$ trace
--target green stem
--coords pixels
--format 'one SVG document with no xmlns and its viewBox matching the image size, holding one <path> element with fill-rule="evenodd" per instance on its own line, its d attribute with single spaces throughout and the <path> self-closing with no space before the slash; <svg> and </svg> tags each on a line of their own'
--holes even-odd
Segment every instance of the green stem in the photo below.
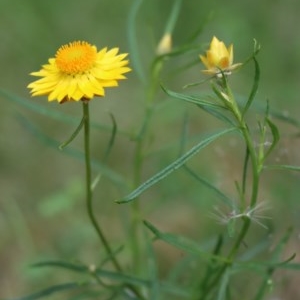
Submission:
<svg viewBox="0 0 300 300">
<path fill-rule="evenodd" d="M 246 151 L 243 165 L 242 182 L 242 188 L 241 192 L 242 196 L 242 209 L 244 210 L 246 207 L 246 201 L 245 197 L 246 193 L 246 182 L 248 171 L 247 173 L 248 169 L 249 155 L 249 150 L 247 146 L 246 147 Z"/>
<path fill-rule="evenodd" d="M 259 181 L 259 164 L 257 156 L 253 142 L 251 137 L 249 131 L 248 127 L 243 118 L 240 112 L 239 108 L 229 87 L 227 87 L 227 91 L 228 91 L 231 99 L 229 100 L 230 105 L 228 106 L 231 110 L 237 121 L 240 128 L 245 141 L 247 152 L 247 156 L 249 155 L 251 161 L 252 169 L 252 191 L 250 203 L 250 207 L 253 208 L 257 201 Z M 242 181 L 243 190 L 245 191 L 245 174 L 243 174 L 243 183 Z M 244 173 L 245 171 L 245 165 L 244 167 Z M 248 161 L 248 156 L 247 159 Z"/>
<path fill-rule="evenodd" d="M 143 154 L 145 138 L 149 127 L 150 120 L 152 116 L 153 112 L 153 103 L 156 93 L 158 85 L 158 81 L 159 75 L 163 65 L 163 60 L 160 58 L 155 58 L 153 62 L 151 70 L 151 77 L 150 83 L 147 89 L 146 96 L 146 103 L 145 116 L 140 130 L 137 135 L 135 139 L 136 143 L 134 161 L 134 176 L 133 181 L 135 186 L 139 185 L 141 181 L 141 175 L 143 167 L 144 153 Z M 139 224 L 141 220 L 140 204 L 137 198 L 131 205 L 131 243 L 134 269 L 137 270 L 139 269 L 141 257 L 140 251 Z"/>
<path fill-rule="evenodd" d="M 232 111 L 237 121 L 240 128 L 245 141 L 247 152 L 247 156 L 249 156 L 251 162 L 252 172 L 252 186 L 250 202 L 250 207 L 252 208 L 256 205 L 258 194 L 259 180 L 259 176 L 258 161 L 257 156 L 253 142 L 248 129 L 247 125 L 241 116 L 241 114 L 235 100 L 231 93 L 231 105 Z M 228 261 L 234 262 L 233 261 L 251 225 L 251 219 L 245 216 L 243 219 L 244 222 L 239 234 L 227 257 Z M 215 287 L 226 270 L 232 263 L 225 263 L 222 267 L 209 285 L 205 290 L 202 296 L 201 300 L 203 300 L 208 296 L 210 291 Z M 244 173 L 243 176 L 242 190 L 245 192 L 245 178 L 246 174 Z M 245 165 L 243 171 L 245 172 Z M 245 195 L 242 196 L 245 198 Z"/>
<path fill-rule="evenodd" d="M 252 167 L 252 191 L 250 203 L 250 207 L 252 208 L 256 205 L 258 193 L 259 181 L 259 173 L 257 156 L 255 150 L 252 140 L 249 133 L 248 129 L 244 123 L 242 130 L 246 143 L 251 161 Z"/>
<path fill-rule="evenodd" d="M 148 127 L 149 123 L 152 113 L 152 106 L 148 105 L 146 109 L 146 115 L 144 119 L 141 129 L 136 138 L 135 158 L 134 165 L 134 185 L 137 186 L 141 183 L 141 176 L 143 165 L 143 153 L 145 137 Z M 141 260 L 140 247 L 139 243 L 140 239 L 139 234 L 139 224 L 141 220 L 141 216 L 140 207 L 138 199 L 131 204 L 131 241 L 133 260 L 134 269 L 137 271 L 139 268 Z"/>
<path fill-rule="evenodd" d="M 121 271 L 121 267 L 115 258 L 113 252 L 110 247 L 108 243 L 106 238 L 97 222 L 97 221 L 93 212 L 92 201 L 92 190 L 91 186 L 92 184 L 91 169 L 90 146 L 90 128 L 89 107 L 89 103 L 83 101 L 83 108 L 84 130 L 84 144 L 85 156 L 86 178 L 86 200 L 88 215 L 93 226 L 97 234 L 107 253 L 111 258 L 112 262 L 116 269 L 116 270 Z"/>
<path fill-rule="evenodd" d="M 92 187 L 91 189 L 92 181 L 91 169 L 90 146 L 90 127 L 89 106 L 89 102 L 83 102 L 83 109 L 84 131 L 84 148 L 85 156 L 86 178 L 86 200 L 88 215 L 93 226 L 101 242 L 104 247 L 107 254 L 111 260 L 116 270 L 121 273 L 122 269 L 120 265 L 116 259 L 114 254 L 107 240 L 96 219 L 93 211 L 92 202 Z M 125 284 L 125 288 L 126 287 L 135 295 L 140 299 L 144 299 L 144 297 L 137 291 L 135 287 L 129 284 Z"/>
</svg>

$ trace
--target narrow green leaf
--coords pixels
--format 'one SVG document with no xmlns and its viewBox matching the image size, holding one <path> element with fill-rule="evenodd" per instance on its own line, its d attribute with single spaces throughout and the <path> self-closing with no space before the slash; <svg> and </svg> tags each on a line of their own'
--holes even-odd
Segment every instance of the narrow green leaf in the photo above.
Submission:
<svg viewBox="0 0 300 300">
<path fill-rule="evenodd" d="M 253 258 L 267 250 L 270 246 L 268 238 L 265 235 L 260 242 L 259 240 L 255 245 L 254 245 L 246 250 L 243 254 L 239 256 L 239 260 L 246 261 L 248 261 Z"/>
<path fill-rule="evenodd" d="M 199 82 L 196 82 L 184 85 L 183 88 L 183 89 L 187 89 L 188 88 L 193 87 L 204 84 L 205 83 L 211 80 L 213 78 L 211 77 L 204 79 Z"/>
<path fill-rule="evenodd" d="M 226 97 L 225 99 L 225 96 L 219 89 L 215 84 L 212 84 L 212 89 L 215 94 L 223 103 L 224 104 L 224 108 L 226 108 L 232 111 L 232 106 L 231 101 L 230 103 Z M 226 76 L 224 75 L 223 74 L 222 78 L 223 82 L 224 80 L 226 85 L 227 83 Z M 226 86 L 227 90 L 229 88 L 227 84 Z M 222 105 L 221 107 L 223 107 Z"/>
<path fill-rule="evenodd" d="M 202 100 L 199 97 L 190 95 L 183 94 L 171 91 L 162 85 L 161 86 L 162 88 L 165 93 L 171 97 L 188 102 L 198 105 L 202 106 L 206 106 L 214 108 L 223 109 L 224 109 L 224 107 L 218 104 Z"/>
<path fill-rule="evenodd" d="M 244 117 L 251 105 L 254 99 L 257 92 L 260 78 L 260 70 L 259 65 L 256 59 L 255 55 L 254 54 L 252 60 L 253 58 L 255 68 L 255 72 L 254 76 L 253 85 L 249 96 L 245 106 L 242 113 L 242 117 Z"/>
<path fill-rule="evenodd" d="M 208 107 L 207 106 L 205 107 L 201 106 L 203 107 L 199 107 L 202 109 L 218 119 L 229 125 L 234 126 L 235 126 L 235 123 L 228 117 L 225 114 L 214 108 Z"/>
<path fill-rule="evenodd" d="M 160 231 L 153 225 L 149 222 L 148 221 L 144 221 L 145 226 L 151 231 L 154 233 L 155 237 L 177 248 L 187 252 L 188 253 L 197 255 L 203 258 L 204 259 L 209 260 L 213 259 L 216 261 L 222 262 L 229 263 L 228 258 L 209 253 L 201 249 L 199 245 L 195 242 L 184 237 L 168 233 L 163 233 Z"/>
<path fill-rule="evenodd" d="M 29 132 L 35 137 L 48 146 L 56 149 L 59 147 L 60 143 L 45 134 L 36 126 L 28 120 L 23 116 L 17 113 L 17 117 L 19 121 L 23 126 Z M 96 170 L 100 171 L 103 176 L 105 176 L 118 185 L 123 190 L 127 189 L 128 185 L 126 180 L 120 175 L 98 161 L 99 160 L 92 159 L 92 167 Z M 61 153 L 72 156 L 84 162 L 84 155 L 82 152 L 70 147 L 68 147 Z"/>
<path fill-rule="evenodd" d="M 148 280 L 142 279 L 142 278 L 129 275 L 122 273 L 107 271 L 99 269 L 96 269 L 96 274 L 101 277 L 104 277 L 108 279 L 117 281 L 118 282 L 130 284 L 147 288 L 152 288 L 153 282 Z M 160 282 L 159 284 L 159 288 L 166 293 L 167 293 L 184 297 L 188 297 L 190 293 L 188 291 L 177 286 L 168 284 L 169 283 Z"/>
<path fill-rule="evenodd" d="M 202 18 L 196 22 L 198 26 L 194 32 L 187 38 L 187 43 L 190 43 L 195 41 L 203 31 L 203 30 L 208 22 L 212 21 L 210 20 L 214 17 L 214 13 L 215 12 L 211 11 L 205 14 L 207 15 L 203 18 Z M 199 46 L 198 49 L 201 49 Z M 207 46 L 206 44 L 205 47 Z M 199 58 L 198 61 L 199 63 Z M 199 50 L 198 51 L 199 53 Z"/>
<path fill-rule="evenodd" d="M 167 89 L 166 87 L 162 86 L 161 85 L 162 88 L 169 96 L 179 100 L 182 100 L 190 103 L 195 104 L 200 108 L 217 118 L 226 123 L 230 125 L 234 126 L 234 122 L 223 113 L 221 112 L 226 112 L 227 108 L 223 106 L 216 103 L 215 104 L 215 99 L 211 98 L 211 101 L 206 101 L 201 99 L 200 96 L 195 96 L 178 93 Z M 208 97 L 203 95 L 203 99 Z"/>
<path fill-rule="evenodd" d="M 200 286 L 199 286 L 202 291 L 205 291 L 207 287 L 213 276 L 215 276 L 218 266 L 215 261 L 215 260 L 212 259 L 207 265 L 205 273 L 204 273 L 200 282 Z M 221 235 L 219 235 L 214 248 L 213 253 L 215 255 L 221 254 L 221 250 L 223 245 L 223 236 Z"/>
<path fill-rule="evenodd" d="M 145 263 L 145 267 L 147 264 L 148 276 L 147 276 L 150 280 L 151 284 L 149 292 L 149 299 L 157 299 L 157 300 L 161 299 L 161 291 L 159 282 L 160 282 L 159 278 L 159 274 L 157 261 L 155 252 L 153 248 L 152 240 L 150 239 L 148 230 L 145 229 L 147 228 L 143 228 L 144 237 L 147 260 Z"/>
<path fill-rule="evenodd" d="M 278 243 L 274 249 L 272 253 L 272 261 L 274 262 L 278 262 L 280 259 L 281 254 L 282 254 L 284 249 L 287 244 L 287 243 L 291 237 L 293 229 L 291 228 L 293 227 L 289 227 L 286 232 L 284 236 L 280 239 Z M 280 264 L 284 264 L 286 262 L 284 262 Z"/>
<path fill-rule="evenodd" d="M 29 101 L 27 98 L 23 98 L 9 92 L 5 90 L 0 88 L 0 96 L 19 105 L 39 114 L 49 117 L 61 122 L 73 125 L 77 125 L 81 120 L 81 118 L 72 116 L 63 112 L 56 110 L 50 108 L 49 103 L 47 105 L 49 106 L 43 105 L 33 101 Z M 91 127 L 97 129 L 107 131 L 111 131 L 111 127 L 91 121 Z M 119 134 L 131 137 L 131 133 L 126 132 L 119 129 L 118 134 Z"/>
<path fill-rule="evenodd" d="M 130 275 L 122 273 L 104 270 L 101 268 L 97 268 L 93 272 L 98 276 L 120 283 L 133 284 L 131 285 L 140 286 L 146 288 L 151 288 L 153 283 L 151 281 Z M 44 267 L 61 268 L 72 271 L 82 273 L 90 273 L 90 269 L 86 266 L 80 264 L 76 264 L 63 261 L 46 261 L 38 263 L 31 265 L 34 267 Z M 191 294 L 186 290 L 178 287 L 178 286 L 167 284 L 169 283 L 160 282 L 159 287 L 163 292 L 174 295 L 177 295 L 186 298 Z M 32 300 L 30 299 L 12 299 L 15 300 Z"/>
<path fill-rule="evenodd" d="M 280 137 L 279 131 L 276 125 L 268 118 L 267 117 L 266 121 L 271 130 L 272 136 L 273 138 L 272 143 L 265 155 L 265 158 L 270 154 L 275 147 L 279 141 Z"/>
<path fill-rule="evenodd" d="M 53 294 L 65 291 L 70 290 L 81 288 L 90 284 L 90 283 L 84 283 L 70 282 L 72 283 L 68 283 L 56 285 L 51 286 L 40 291 L 27 296 L 17 298 L 9 299 L 12 300 L 34 300 L 46 297 L 47 296 L 53 295 Z"/>
<path fill-rule="evenodd" d="M 84 265 L 80 264 L 71 263 L 66 261 L 52 260 L 48 260 L 50 261 L 44 261 L 32 264 L 31 263 L 31 267 L 35 268 L 48 267 L 61 268 L 77 272 L 81 273 L 85 273 L 89 272 L 88 267 Z"/>
<path fill-rule="evenodd" d="M 299 119 L 295 118 L 294 118 L 288 114 L 284 111 L 275 109 L 270 107 L 269 111 L 269 115 L 274 118 L 285 122 L 294 126 L 298 128 L 300 127 L 300 123 Z M 256 101 L 252 103 L 252 107 L 256 112 L 264 114 L 266 110 L 264 101 Z M 238 103 L 243 108 L 246 104 L 246 100 L 243 96 L 239 95 L 236 99 Z"/>
<path fill-rule="evenodd" d="M 184 115 L 182 127 L 182 131 L 179 143 L 179 156 L 180 156 L 184 153 L 184 149 L 186 144 L 188 133 L 188 122 L 189 118 L 187 112 Z"/>
<path fill-rule="evenodd" d="M 122 199 L 115 202 L 120 203 L 125 203 L 129 202 L 133 200 L 146 190 L 166 177 L 171 173 L 179 168 L 187 162 L 190 158 L 196 154 L 202 149 L 218 138 L 232 131 L 236 130 L 236 128 L 228 128 L 230 129 L 223 130 L 210 136 L 192 148 L 187 152 L 165 168 L 147 180 L 132 192 L 128 195 Z"/>
<path fill-rule="evenodd" d="M 290 124 L 299 128 L 300 126 L 300 124 L 299 119 L 295 118 L 294 118 L 290 116 L 286 113 L 284 111 L 280 111 L 271 108 L 270 111 L 270 116 L 274 117 L 275 118 Z M 258 110 L 257 108 L 258 111 L 263 111 L 263 108 L 258 106 L 257 105 Z"/>
<path fill-rule="evenodd" d="M 82 128 L 83 127 L 85 118 L 83 116 L 78 126 L 72 134 L 67 141 L 63 142 L 60 146 L 59 144 L 59 149 L 61 150 L 65 147 L 72 142 L 79 133 Z"/>
<path fill-rule="evenodd" d="M 291 270 L 300 271 L 300 263 L 290 263 L 286 264 L 280 265 L 278 267 L 280 268 L 287 269 Z"/>
<path fill-rule="evenodd" d="M 244 66 L 252 60 L 253 60 L 253 57 L 257 56 L 261 48 L 260 44 L 258 43 L 256 39 L 254 39 L 254 44 L 253 53 L 242 63 L 242 67 Z"/>
<path fill-rule="evenodd" d="M 264 166 L 264 169 L 275 170 L 273 169 L 281 170 L 294 171 L 298 171 L 299 173 L 300 169 L 300 166 L 286 165 L 268 165 Z"/>
<path fill-rule="evenodd" d="M 262 270 L 270 269 L 274 270 L 278 268 L 291 269 L 297 270 L 300 269 L 300 264 L 294 263 L 290 263 L 296 256 L 295 252 L 292 255 L 283 261 L 273 261 L 273 259 L 269 261 L 251 261 L 247 262 L 243 261 L 235 261 L 235 270 L 241 269 L 242 270 L 248 269 L 251 270 L 256 271 L 261 274 Z"/>
<path fill-rule="evenodd" d="M 249 164 L 249 160 L 250 156 L 249 155 L 249 150 L 247 146 L 245 150 L 245 155 L 243 165 L 242 186 L 240 192 L 241 202 L 242 200 L 243 205 L 245 205 L 245 199 L 244 199 L 246 194 L 247 182 L 248 168 Z M 239 189 L 238 190 L 239 192 Z"/>
<path fill-rule="evenodd" d="M 113 146 L 115 141 L 117 130 L 117 123 L 115 118 L 113 114 L 112 113 L 108 114 L 110 115 L 112 122 L 113 126 L 112 128 L 111 135 L 107 148 L 105 152 L 104 157 L 102 161 L 105 162 L 106 162 Z"/>
<path fill-rule="evenodd" d="M 181 8 L 182 2 L 182 0 L 175 0 L 174 2 L 173 0 L 173 5 L 171 9 L 170 9 L 171 11 L 167 22 L 166 25 L 164 32 L 165 34 L 168 33 L 172 33 L 176 24 Z"/>
<path fill-rule="evenodd" d="M 282 252 L 288 241 L 291 236 L 292 230 L 293 229 L 289 228 L 286 233 L 281 239 L 275 247 L 271 254 L 271 259 L 267 261 L 253 262 L 248 262 L 242 263 L 237 261 L 235 267 L 236 271 L 239 267 L 242 270 L 248 269 L 248 270 L 252 269 L 260 274 L 265 273 L 262 281 L 260 285 L 257 289 L 256 296 L 252 299 L 259 300 L 263 300 L 266 292 L 270 287 L 270 284 L 272 284 L 271 276 L 277 268 L 283 268 L 287 267 L 292 264 L 288 263 L 295 258 L 296 254 L 291 255 L 289 258 L 283 261 L 279 261 Z"/>
<path fill-rule="evenodd" d="M 133 68 L 143 84 L 147 84 L 147 79 L 142 65 L 142 61 L 140 57 L 140 53 L 138 44 L 136 25 L 136 20 L 140 7 L 143 2 L 143 0 L 135 0 L 132 4 L 131 8 L 128 15 L 127 32 L 129 45 L 131 62 L 133 66 Z"/>
<path fill-rule="evenodd" d="M 254 300 L 263 300 L 265 297 L 266 292 L 272 290 L 273 286 L 273 282 L 271 278 L 273 272 L 274 271 L 270 270 L 268 271 L 267 271 L 261 283 L 260 287 L 257 288 L 257 292 L 255 297 Z"/>
<path fill-rule="evenodd" d="M 175 285 L 178 281 L 179 283 L 182 277 L 182 274 L 188 274 L 189 271 L 190 273 L 191 266 L 195 261 L 195 255 L 189 253 L 184 256 L 179 260 L 174 263 L 169 271 L 169 273 L 167 277 L 167 281 Z"/>
<path fill-rule="evenodd" d="M 217 300 L 226 300 L 227 298 L 226 296 L 227 292 L 228 284 L 229 286 L 230 269 L 227 268 L 221 279 L 220 284 L 220 286 L 218 294 Z"/>
<path fill-rule="evenodd" d="M 226 205 L 233 209 L 236 209 L 236 205 L 235 204 L 231 199 L 215 186 L 197 174 L 189 167 L 185 165 L 182 167 L 195 179 L 200 182 L 210 190 L 216 194 Z"/>
<path fill-rule="evenodd" d="M 291 236 L 292 232 L 292 228 L 288 228 L 285 234 L 279 241 L 272 252 L 270 260 L 266 261 L 255 262 L 253 261 L 249 262 L 245 262 L 237 261 L 234 263 L 238 266 L 239 266 L 256 269 L 266 268 L 273 269 L 287 265 L 294 259 L 296 255 L 295 253 L 283 261 L 280 261 L 280 256 L 282 255 L 284 248 L 289 240 Z"/>
</svg>

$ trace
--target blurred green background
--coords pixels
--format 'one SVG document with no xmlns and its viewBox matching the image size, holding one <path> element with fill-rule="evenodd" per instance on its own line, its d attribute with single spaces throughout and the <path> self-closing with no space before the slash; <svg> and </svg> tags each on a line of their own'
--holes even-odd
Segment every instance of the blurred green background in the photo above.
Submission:
<svg viewBox="0 0 300 300">
<path fill-rule="evenodd" d="M 84 202 L 84 173 L 80 153 L 82 149 L 81 134 L 65 151 L 57 150 L 57 143 L 65 141 L 73 131 L 81 115 L 81 107 L 76 103 L 63 104 L 47 103 L 46 97 L 30 98 L 27 84 L 33 80 L 28 74 L 41 68 L 62 44 L 75 40 L 85 40 L 99 47 L 119 47 L 121 52 L 130 52 L 128 21 L 133 0 L 50 0 L 0 0 L 0 88 L 21 98 L 19 102 L 1 96 L 0 126 L 0 298 L 17 297 L 65 279 L 67 274 L 30 271 L 27 265 L 45 258 L 75 258 L 90 264 L 98 260 L 99 248 L 95 235 L 87 220 Z M 195 41 L 203 47 L 166 62 L 161 82 L 179 92 L 185 84 L 202 80 L 201 63 L 179 72 L 180 67 L 197 60 L 214 35 L 228 44 L 234 43 L 235 62 L 242 62 L 252 53 L 254 37 L 263 47 L 258 57 L 261 69 L 261 83 L 256 101 L 263 103 L 268 99 L 272 108 L 299 121 L 300 39 L 298 33 L 300 26 L 299 14 L 300 4 L 298 0 L 207 1 L 183 0 L 179 18 L 173 33 L 173 46 L 182 45 L 203 23 L 203 31 Z M 184 234 L 198 240 L 204 240 L 223 230 L 209 215 L 217 201 L 207 190 L 182 171 L 177 171 L 157 186 L 146 192 L 141 200 L 144 218 L 151 221 L 163 230 Z M 167 97 L 159 91 L 156 101 L 162 103 L 151 122 L 143 179 L 147 179 L 178 156 L 179 145 L 175 143 L 180 137 L 184 115 L 189 114 L 189 136 L 198 136 L 220 127 L 220 123 L 189 105 Z M 270 232 L 254 225 L 252 234 L 270 237 L 270 246 L 291 225 L 295 230 L 286 250 L 287 256 L 300 250 L 299 174 L 275 171 L 263 176 L 263 185 L 260 195 L 261 200 L 268 200 L 272 209 L 267 212 L 273 219 L 269 222 Z M 144 113 L 145 88 L 134 69 L 117 89 L 107 90 L 107 97 L 92 101 L 92 120 L 111 127 L 110 112 L 115 116 L 119 129 L 131 134 L 139 130 Z M 193 159 L 190 164 L 199 172 L 229 193 L 235 194 L 233 180 L 240 178 L 243 150 L 233 137 L 214 144 Z M 143 68 L 147 72 L 154 57 L 156 47 L 163 33 L 173 0 L 144 0 L 136 17 L 136 32 Z M 128 205 L 119 206 L 113 202 L 129 191 L 117 187 L 107 178 L 103 178 L 95 193 L 95 207 L 102 223 L 109 232 L 109 239 L 117 245 L 123 244 L 124 232 L 123 227 L 127 222 Z M 274 119 L 281 132 L 281 141 L 270 162 L 300 165 L 299 144 L 299 127 Z M 129 136 L 119 134 L 108 164 L 110 168 L 128 180 L 132 179 L 132 161 L 134 146 Z M 275 289 L 269 296 L 292 300 L 300 296 L 296 282 L 300 279 L 298 273 L 280 272 L 275 274 Z M 250 65 L 232 77 L 234 91 L 244 96 L 251 88 L 254 68 Z M 100 160 L 110 137 L 109 131 L 93 129 L 93 158 Z M 157 249 L 162 275 L 181 254 L 159 243 Z M 39 103 L 39 108 L 64 113 L 74 118 L 69 121 L 59 120 L 28 108 L 27 103 Z M 205 89 L 209 94 L 209 84 L 191 90 L 194 94 Z M 195 143 L 195 139 L 189 142 L 186 149 Z"/>
</svg>

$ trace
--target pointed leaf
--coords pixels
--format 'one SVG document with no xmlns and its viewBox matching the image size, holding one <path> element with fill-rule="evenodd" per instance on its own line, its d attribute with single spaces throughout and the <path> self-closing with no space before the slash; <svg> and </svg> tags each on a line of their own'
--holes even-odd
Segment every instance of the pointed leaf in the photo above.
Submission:
<svg viewBox="0 0 300 300">
<path fill-rule="evenodd" d="M 280 268 L 292 270 L 300 271 L 300 263 L 290 263 L 288 264 L 284 264 L 279 266 Z"/>
<path fill-rule="evenodd" d="M 179 14 L 181 10 L 182 0 L 175 0 L 174 2 L 173 0 L 173 5 L 171 9 L 169 10 L 171 11 L 165 28 L 164 33 L 172 33 L 176 24 L 178 17 Z"/>
<path fill-rule="evenodd" d="M 228 206 L 233 209 L 236 209 L 236 206 L 234 202 L 226 195 L 219 189 L 215 186 L 197 174 L 190 168 L 185 165 L 184 168 L 190 175 L 209 189 L 213 192 Z"/>
<path fill-rule="evenodd" d="M 227 295 L 227 290 L 229 283 L 230 271 L 231 270 L 227 268 L 225 272 L 221 278 L 220 281 L 220 286 L 218 294 L 217 300 L 224 300 L 228 299 L 226 295 Z"/>
<path fill-rule="evenodd" d="M 48 267 L 61 268 L 73 271 L 82 273 L 86 273 L 90 271 L 89 270 L 87 266 L 80 264 L 71 263 L 66 261 L 54 260 L 44 261 L 32 264 L 31 267 L 35 268 Z"/>
<path fill-rule="evenodd" d="M 149 238 L 149 232 L 144 227 L 143 229 L 145 245 L 145 253 L 147 258 L 147 262 L 145 262 L 145 267 L 147 264 L 147 271 L 148 277 L 151 283 L 151 285 L 149 288 L 149 299 L 162 299 L 160 298 L 161 292 L 161 288 L 159 282 L 160 282 L 159 275 L 157 258 L 154 250 L 153 247 L 152 239 Z"/>
<path fill-rule="evenodd" d="M 61 150 L 73 141 L 79 133 L 82 128 L 84 124 L 85 117 L 83 116 L 78 126 L 68 139 L 60 145 L 59 144 L 59 149 Z"/>
<path fill-rule="evenodd" d="M 300 120 L 289 115 L 286 111 L 274 109 L 275 108 L 270 108 L 269 111 L 269 115 L 273 117 L 274 118 L 278 119 L 294 126 L 298 128 L 300 127 Z M 266 110 L 264 101 L 256 101 L 252 103 L 252 108 L 256 111 L 260 113 L 265 114 L 265 110 Z M 242 107 L 246 105 L 246 98 L 245 100 L 243 96 L 237 96 L 236 99 L 239 105 Z"/>
<path fill-rule="evenodd" d="M 169 90 L 163 86 L 161 86 L 164 91 L 171 97 L 191 103 L 195 104 L 200 108 L 217 118 L 226 123 L 234 126 L 234 122 L 223 113 L 222 112 L 226 111 L 226 107 L 225 107 L 214 102 L 216 100 L 212 98 L 212 102 L 203 100 L 198 96 L 188 95 L 174 92 L 170 90 Z"/>
<path fill-rule="evenodd" d="M 263 169 L 274 169 L 283 170 L 294 171 L 298 171 L 299 173 L 300 169 L 300 166 L 286 165 L 267 165 L 263 167 L 265 168 Z"/>
<path fill-rule="evenodd" d="M 224 130 L 214 134 L 202 141 L 176 160 L 161 171 L 156 174 L 142 184 L 132 192 L 128 195 L 122 199 L 115 202 L 120 203 L 125 203 L 129 202 L 133 200 L 146 190 L 166 177 L 171 173 L 179 168 L 183 165 L 192 157 L 196 154 L 202 149 L 218 138 L 232 131 L 236 130 L 236 128 L 231 128 Z"/>
<path fill-rule="evenodd" d="M 114 144 L 117 132 L 117 128 L 118 129 L 116 120 L 113 114 L 112 113 L 108 114 L 110 115 L 112 122 L 113 126 L 111 131 L 111 135 L 107 148 L 105 152 L 104 157 L 102 161 L 105 162 L 106 162 L 109 155 Z"/>
<path fill-rule="evenodd" d="M 101 268 L 97 268 L 93 271 L 97 276 L 121 283 L 130 284 L 136 286 L 140 286 L 146 288 L 151 288 L 153 283 L 152 281 L 151 281 L 123 273 L 110 271 L 105 270 Z M 72 263 L 64 261 L 46 261 L 38 263 L 31 265 L 34 267 L 48 267 L 61 268 L 72 271 L 82 273 L 90 273 L 90 269 L 86 266 L 79 264 Z M 176 295 L 184 297 L 188 297 L 190 293 L 184 289 L 182 289 L 177 286 L 171 285 L 169 283 L 159 282 L 159 288 L 165 293 Z M 39 298 L 25 298 L 25 299 L 22 298 L 18 299 L 11 299 L 14 300 L 33 300 Z"/>
<path fill-rule="evenodd" d="M 84 286 L 89 285 L 89 283 L 84 283 L 70 282 L 72 283 L 68 283 L 56 285 L 51 286 L 40 291 L 27 296 L 17 298 L 9 299 L 12 300 L 34 300 L 46 297 L 47 296 L 49 296 L 59 292 L 75 289 L 81 288 Z"/>
<path fill-rule="evenodd" d="M 279 141 L 280 137 L 279 131 L 276 125 L 268 118 L 266 120 L 271 130 L 272 136 L 273 138 L 272 143 L 265 155 L 265 158 L 270 154 Z"/>
<path fill-rule="evenodd" d="M 155 237 L 177 248 L 192 254 L 198 255 L 204 259 L 209 260 L 213 259 L 216 261 L 229 263 L 229 260 L 225 257 L 209 253 L 201 249 L 199 245 L 197 243 L 182 236 L 172 234 L 168 233 L 164 233 L 160 231 L 153 225 L 149 222 L 148 221 L 144 221 L 145 226 L 154 233 Z"/>
<path fill-rule="evenodd" d="M 9 92 L 0 88 L 0 95 L 4 98 L 14 102 L 34 112 L 41 114 L 59 121 L 73 125 L 78 125 L 78 122 L 80 122 L 81 118 L 70 115 L 57 110 L 52 109 L 48 106 L 46 106 L 36 102 L 30 101 L 26 98 L 23 98 Z M 107 131 L 111 131 L 110 127 L 102 124 L 96 123 L 92 121 L 90 126 L 96 129 Z M 119 129 L 118 134 L 120 134 L 131 137 L 131 133 L 120 130 Z"/>
<path fill-rule="evenodd" d="M 243 117 L 244 117 L 251 105 L 257 92 L 260 78 L 260 70 L 259 65 L 256 59 L 255 55 L 253 55 L 253 59 L 255 67 L 255 71 L 253 85 L 248 99 L 242 113 Z"/>
<path fill-rule="evenodd" d="M 52 148 L 58 148 L 60 144 L 55 140 L 43 133 L 36 125 L 32 123 L 24 117 L 18 113 L 17 117 L 20 122 L 23 126 L 27 130 L 34 136 L 48 146 Z M 96 160 L 92 160 L 92 166 L 95 170 L 99 170 L 103 176 L 105 176 L 115 183 L 123 189 L 127 189 L 127 184 L 126 180 L 122 176 L 106 166 Z M 84 161 L 84 154 L 76 149 L 68 147 L 61 153 L 75 157 L 80 160 Z"/>
<path fill-rule="evenodd" d="M 139 11 L 141 4 L 142 6 L 143 0 L 135 0 L 132 4 L 128 16 L 127 32 L 130 52 L 131 56 L 131 62 L 136 73 L 142 82 L 142 83 L 146 84 L 147 80 L 147 78 L 144 70 L 142 64 L 142 60 L 140 56 L 139 45 L 137 37 L 137 23 L 136 21 Z"/>
<path fill-rule="evenodd" d="M 188 95 L 175 92 L 172 91 L 161 85 L 162 89 L 171 97 L 188 102 L 202 106 L 206 106 L 220 109 L 221 107 L 223 110 L 223 106 L 221 106 L 218 104 L 206 101 L 203 100 L 196 96 Z"/>
</svg>

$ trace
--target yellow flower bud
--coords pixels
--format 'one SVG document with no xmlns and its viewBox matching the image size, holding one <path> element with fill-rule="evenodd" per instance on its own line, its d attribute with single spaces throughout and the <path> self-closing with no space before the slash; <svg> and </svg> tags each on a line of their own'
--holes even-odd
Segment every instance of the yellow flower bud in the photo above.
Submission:
<svg viewBox="0 0 300 300">
<path fill-rule="evenodd" d="M 200 55 L 200 59 L 207 69 L 202 72 L 210 75 L 215 75 L 220 76 L 222 71 L 225 75 L 230 75 L 232 71 L 241 65 L 241 63 L 233 64 L 233 47 L 232 43 L 227 49 L 223 42 L 219 40 L 214 36 L 210 44 L 210 48 L 206 52 L 206 56 Z"/>
</svg>

